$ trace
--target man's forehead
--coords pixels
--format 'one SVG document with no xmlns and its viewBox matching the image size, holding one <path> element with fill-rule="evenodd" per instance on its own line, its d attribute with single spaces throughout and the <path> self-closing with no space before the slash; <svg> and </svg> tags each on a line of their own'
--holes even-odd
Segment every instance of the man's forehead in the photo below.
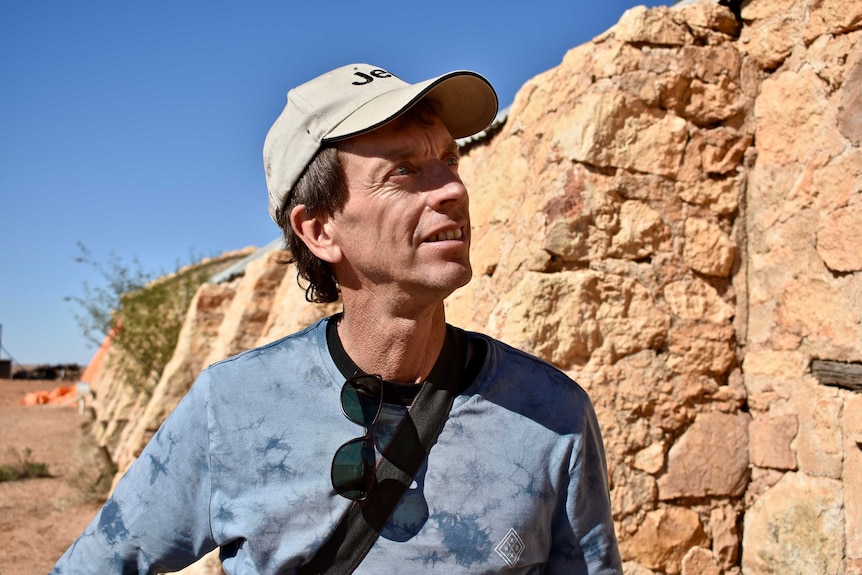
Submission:
<svg viewBox="0 0 862 575">
<path fill-rule="evenodd" d="M 388 160 L 393 160 L 431 153 L 457 153 L 459 148 L 456 142 L 447 129 L 438 118 L 429 125 L 411 123 L 404 125 L 395 125 L 391 123 L 361 135 L 340 142 L 336 145 L 340 150 L 353 154 L 366 157 L 376 157 Z"/>
</svg>

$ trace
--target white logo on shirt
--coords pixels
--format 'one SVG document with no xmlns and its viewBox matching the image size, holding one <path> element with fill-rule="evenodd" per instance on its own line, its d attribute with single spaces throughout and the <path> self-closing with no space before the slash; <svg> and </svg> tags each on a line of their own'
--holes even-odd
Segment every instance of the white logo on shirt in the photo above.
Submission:
<svg viewBox="0 0 862 575">
<path fill-rule="evenodd" d="M 509 567 L 514 566 L 518 561 L 525 547 L 524 543 L 516 531 L 511 527 L 506 535 L 494 549 L 503 559 Z"/>
</svg>

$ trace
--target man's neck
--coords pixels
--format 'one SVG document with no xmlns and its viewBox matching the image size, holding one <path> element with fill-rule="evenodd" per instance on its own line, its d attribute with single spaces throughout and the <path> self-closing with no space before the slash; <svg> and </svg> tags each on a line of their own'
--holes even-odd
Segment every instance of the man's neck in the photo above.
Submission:
<svg viewBox="0 0 862 575">
<path fill-rule="evenodd" d="M 442 348 L 446 333 L 444 308 L 442 302 L 437 307 L 403 317 L 377 309 L 373 306 L 351 306 L 345 300 L 345 311 L 338 326 L 338 333 L 345 351 L 361 370 L 367 373 L 380 374 L 384 379 L 409 383 L 421 383 L 429 374 Z"/>
</svg>

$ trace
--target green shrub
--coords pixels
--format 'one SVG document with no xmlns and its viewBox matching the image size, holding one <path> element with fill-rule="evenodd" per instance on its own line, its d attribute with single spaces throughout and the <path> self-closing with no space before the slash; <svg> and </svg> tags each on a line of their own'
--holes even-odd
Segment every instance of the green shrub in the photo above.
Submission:
<svg viewBox="0 0 862 575">
<path fill-rule="evenodd" d="M 240 258 L 242 254 L 229 257 L 204 260 L 180 269 L 174 273 L 154 279 L 157 274 L 144 271 L 137 259 L 130 265 L 124 264 L 113 252 L 105 263 L 94 260 L 90 251 L 79 242 L 80 255 L 75 260 L 95 269 L 104 281 L 104 285 L 94 287 L 87 282 L 83 284 L 83 295 L 64 298 L 80 307 L 80 312 L 75 316 L 86 338 L 98 346 L 107 334 L 112 334 L 112 344 L 120 353 L 112 353 L 109 357 L 120 381 L 138 391 L 150 394 L 174 352 L 182 325 L 192 298 L 201 284 L 214 274 Z"/>
<path fill-rule="evenodd" d="M 119 310 L 112 316 L 113 342 L 123 353 L 112 355 L 117 371 L 123 382 L 139 391 L 150 393 L 173 354 L 179 338 L 180 331 L 192 299 L 200 286 L 209 277 L 224 266 L 223 261 L 211 261 L 190 266 L 174 274 L 158 279 L 139 289 L 121 295 Z"/>
<path fill-rule="evenodd" d="M 47 464 L 31 460 L 32 451 L 28 448 L 24 449 L 23 453 L 13 448 L 8 449 L 12 454 L 15 462 L 11 464 L 0 464 L 0 482 L 14 481 L 32 478 L 51 477 Z"/>
</svg>

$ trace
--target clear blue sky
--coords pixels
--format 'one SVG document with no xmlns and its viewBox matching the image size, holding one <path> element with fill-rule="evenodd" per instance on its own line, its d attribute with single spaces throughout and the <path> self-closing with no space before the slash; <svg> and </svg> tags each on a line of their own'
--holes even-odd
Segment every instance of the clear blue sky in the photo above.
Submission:
<svg viewBox="0 0 862 575">
<path fill-rule="evenodd" d="M 384 67 L 408 81 L 419 81 L 455 69 L 472 69 L 485 75 L 498 90 L 502 106 L 510 105 L 517 90 L 532 77 L 559 64 L 567 50 L 588 41 L 614 25 L 626 9 L 639 4 L 653 6 L 673 3 L 626 0 L 510 0 L 445 3 L 392 1 L 160 1 L 135 2 L 115 1 L 4 0 L 0 6 L 0 320 L 3 346 L 19 364 L 88 362 L 95 350 L 83 337 L 66 296 L 81 295 L 84 280 L 100 285 L 93 270 L 74 261 L 80 241 L 101 261 L 113 253 L 127 263 L 137 258 L 146 270 L 169 272 L 194 256 L 213 255 L 251 245 L 262 246 L 279 235 L 268 215 L 261 152 L 264 135 L 284 105 L 287 89 L 339 65 L 363 61 Z"/>
</svg>

